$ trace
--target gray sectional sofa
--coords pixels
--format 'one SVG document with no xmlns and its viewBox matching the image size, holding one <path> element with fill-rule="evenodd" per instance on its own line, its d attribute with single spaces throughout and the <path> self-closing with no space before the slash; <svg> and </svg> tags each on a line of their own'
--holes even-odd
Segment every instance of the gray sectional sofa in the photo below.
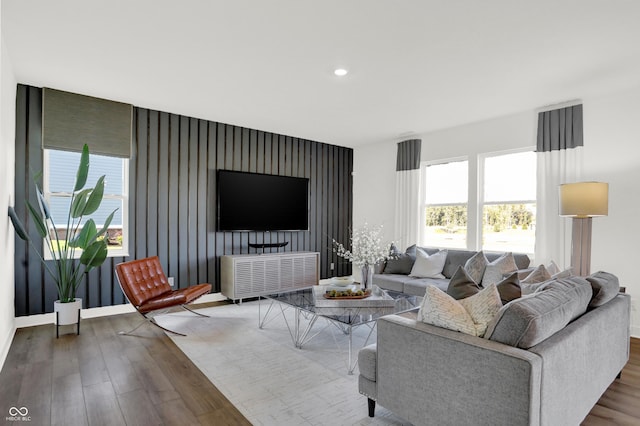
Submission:
<svg viewBox="0 0 640 426">
<path fill-rule="evenodd" d="M 359 391 L 368 398 L 370 416 L 374 415 L 376 402 L 415 425 L 579 425 L 628 361 L 630 336 L 630 296 L 620 293 L 617 277 L 606 273 L 598 273 L 586 278 L 576 277 L 551 280 L 534 293 L 512 301 L 502 307 L 490 325 L 484 338 L 469 335 L 417 321 L 416 312 L 381 317 L 377 325 L 377 343 L 363 348 L 359 353 Z"/>
<path fill-rule="evenodd" d="M 423 297 L 427 285 L 434 285 L 446 292 L 450 279 L 460 266 L 464 266 L 466 261 L 474 255 L 477 251 L 449 249 L 442 274 L 446 278 L 415 278 L 408 276 L 411 269 L 412 262 L 409 258 L 412 254 L 415 261 L 415 246 L 411 246 L 403 253 L 398 253 L 398 257 L 380 265 L 373 277 L 373 284 L 385 289 Z M 527 254 L 513 253 L 516 264 L 521 271 L 530 266 L 530 259 Z M 492 262 L 505 253 L 498 252 L 490 252 L 484 251 L 487 261 Z M 434 254 L 441 249 L 429 247 L 420 247 L 430 255 Z"/>
</svg>

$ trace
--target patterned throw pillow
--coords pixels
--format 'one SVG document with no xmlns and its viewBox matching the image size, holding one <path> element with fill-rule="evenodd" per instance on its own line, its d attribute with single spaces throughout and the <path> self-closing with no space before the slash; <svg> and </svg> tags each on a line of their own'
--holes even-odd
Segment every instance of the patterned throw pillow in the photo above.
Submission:
<svg viewBox="0 0 640 426">
<path fill-rule="evenodd" d="M 459 301 L 469 314 L 475 323 L 477 336 L 481 337 L 484 335 L 488 325 L 503 306 L 501 300 L 499 293 L 495 284 L 491 284 L 478 293 L 472 296 Z"/>
<path fill-rule="evenodd" d="M 436 287 L 427 285 L 425 296 L 418 314 L 418 319 L 426 323 L 476 336 L 483 336 L 489 323 L 501 308 L 502 304 L 497 289 L 494 283 L 473 296 L 457 301 Z"/>
<path fill-rule="evenodd" d="M 491 284 L 497 284 L 508 274 L 515 272 L 518 268 L 512 253 L 510 252 L 504 254 L 497 259 L 487 265 L 482 280 L 482 284 L 485 288 Z"/>
<path fill-rule="evenodd" d="M 465 263 L 464 268 L 468 274 L 475 283 L 479 283 L 482 282 L 483 274 L 484 276 L 485 269 L 489 262 L 483 252 L 484 251 L 480 251 L 475 254 L 469 259 Z"/>
<path fill-rule="evenodd" d="M 445 328 L 450 330 L 457 331 L 472 335 L 477 335 L 476 325 L 467 310 L 457 301 L 436 287 L 428 285 L 417 318 L 426 323 Z"/>
<path fill-rule="evenodd" d="M 417 248 L 416 253 L 416 259 L 409 275 L 410 277 L 427 278 L 446 278 L 442 274 L 447 255 L 447 250 L 441 250 L 429 256 L 425 251 L 420 248 Z"/>
</svg>

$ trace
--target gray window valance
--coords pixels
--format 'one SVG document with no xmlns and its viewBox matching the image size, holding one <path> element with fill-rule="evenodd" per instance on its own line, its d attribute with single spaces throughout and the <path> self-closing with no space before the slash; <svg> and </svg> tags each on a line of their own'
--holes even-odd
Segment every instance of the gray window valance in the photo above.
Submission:
<svg viewBox="0 0 640 426">
<path fill-rule="evenodd" d="M 92 154 L 130 158 L 131 154 L 132 126 L 132 117 L 133 109 L 132 105 L 47 88 L 43 88 L 42 127 L 42 148 L 81 152 L 84 144 L 88 145 Z"/>
<path fill-rule="evenodd" d="M 539 113 L 538 118 L 537 141 L 537 152 L 542 152 L 567 149 L 583 146 L 583 106 L 580 104 L 568 107 Z"/>
<path fill-rule="evenodd" d="M 413 170 L 420 168 L 421 148 L 421 139 L 411 139 L 413 140 L 408 140 L 398 143 L 396 171 Z"/>
</svg>

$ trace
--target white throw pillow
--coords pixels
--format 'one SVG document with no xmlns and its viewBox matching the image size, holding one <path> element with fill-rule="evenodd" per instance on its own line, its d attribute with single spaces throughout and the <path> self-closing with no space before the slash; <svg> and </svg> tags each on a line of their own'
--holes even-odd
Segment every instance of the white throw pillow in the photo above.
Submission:
<svg viewBox="0 0 640 426">
<path fill-rule="evenodd" d="M 418 318 L 423 322 L 451 330 L 461 332 L 472 335 L 477 335 L 476 327 L 474 322 L 470 315 L 462 305 L 450 296 L 434 286 L 428 285 L 418 314 Z"/>
<path fill-rule="evenodd" d="M 464 299 L 458 300 L 461 304 L 471 316 L 475 324 L 477 336 L 482 337 L 484 334 L 490 321 L 495 317 L 503 305 L 496 284 L 491 284 L 482 290 L 474 295 Z"/>
<path fill-rule="evenodd" d="M 423 322 L 451 330 L 482 337 L 486 330 L 489 323 L 495 316 L 502 306 L 501 299 L 494 283 L 473 296 L 460 300 L 456 300 L 436 287 L 431 285 L 427 287 L 417 318 Z"/>
<path fill-rule="evenodd" d="M 504 254 L 497 259 L 487 265 L 482 280 L 482 286 L 486 287 L 491 284 L 498 284 L 505 276 L 518 270 L 513 254 L 510 252 Z"/>
<path fill-rule="evenodd" d="M 423 278 L 446 278 L 442 274 L 447 255 L 447 250 L 441 250 L 429 256 L 424 250 L 417 248 L 416 253 L 416 260 L 409 275 L 410 277 Z"/>
</svg>

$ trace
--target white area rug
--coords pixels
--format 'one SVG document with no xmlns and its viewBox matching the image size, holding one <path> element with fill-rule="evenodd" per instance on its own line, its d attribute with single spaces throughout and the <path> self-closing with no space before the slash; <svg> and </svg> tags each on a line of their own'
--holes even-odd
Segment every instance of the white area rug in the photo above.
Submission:
<svg viewBox="0 0 640 426">
<path fill-rule="evenodd" d="M 376 406 L 376 416 L 372 419 L 367 416 L 367 399 L 358 392 L 358 368 L 353 375 L 347 375 L 348 337 L 332 325 L 322 329 L 329 323 L 324 319 L 319 319 L 312 330 L 323 330 L 302 348 L 295 348 L 279 308 L 276 304 L 271 314 L 273 319 L 261 330 L 258 326 L 258 301 L 227 305 L 198 310 L 212 318 L 201 318 L 185 311 L 156 317 L 159 323 L 171 329 L 185 333 L 186 337 L 167 334 L 175 343 L 253 425 L 396 425 L 407 424 L 382 407 Z M 370 331 L 367 327 L 354 328 L 354 357 Z M 293 324 L 293 309 L 286 311 L 289 323 Z M 263 300 L 261 310 L 265 311 L 269 302 Z M 369 343 L 376 341 L 374 331 Z"/>
</svg>

